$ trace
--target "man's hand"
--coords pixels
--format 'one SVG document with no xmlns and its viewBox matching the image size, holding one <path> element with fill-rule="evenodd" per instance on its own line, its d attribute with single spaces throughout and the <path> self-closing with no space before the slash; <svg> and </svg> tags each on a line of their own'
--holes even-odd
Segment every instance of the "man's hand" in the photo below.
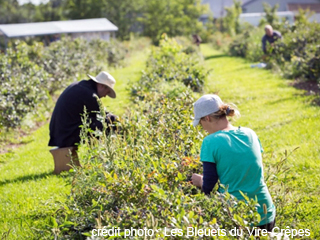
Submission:
<svg viewBox="0 0 320 240">
<path fill-rule="evenodd" d="M 203 181 L 203 176 L 198 174 L 193 174 L 192 177 L 192 184 L 200 188 L 202 187 Z"/>
<path fill-rule="evenodd" d="M 119 120 L 119 118 L 117 116 L 110 113 L 106 112 L 106 121 L 107 127 L 106 131 L 108 135 L 111 131 L 114 133 L 119 133 L 121 132 L 121 128 L 118 126 Z"/>
</svg>

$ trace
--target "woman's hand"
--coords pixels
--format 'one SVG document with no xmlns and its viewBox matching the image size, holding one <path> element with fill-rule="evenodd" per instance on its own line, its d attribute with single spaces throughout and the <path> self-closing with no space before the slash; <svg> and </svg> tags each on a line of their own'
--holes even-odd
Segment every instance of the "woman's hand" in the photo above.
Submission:
<svg viewBox="0 0 320 240">
<path fill-rule="evenodd" d="M 200 188 L 202 188 L 203 180 L 203 176 L 198 174 L 193 174 L 192 177 L 192 184 Z"/>
</svg>

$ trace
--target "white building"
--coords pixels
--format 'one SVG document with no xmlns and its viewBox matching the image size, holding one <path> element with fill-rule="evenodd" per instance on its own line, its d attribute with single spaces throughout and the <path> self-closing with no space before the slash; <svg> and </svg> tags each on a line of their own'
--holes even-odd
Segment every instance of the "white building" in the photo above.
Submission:
<svg viewBox="0 0 320 240">
<path fill-rule="evenodd" d="M 240 14 L 240 22 L 243 23 L 248 23 L 254 26 L 258 26 L 260 22 L 261 19 L 265 18 L 265 14 L 264 12 L 260 12 L 258 13 L 244 13 Z M 295 15 L 293 12 L 289 11 L 284 11 L 286 12 L 277 12 L 277 15 L 280 19 L 280 21 L 284 19 L 290 23 L 291 24 L 293 24 L 295 19 Z"/>
<path fill-rule="evenodd" d="M 88 40 L 99 38 L 107 41 L 111 38 L 115 37 L 115 32 L 118 31 L 118 27 L 105 18 L 98 18 L 94 19 L 87 19 L 77 20 L 59 21 L 41 22 L 29 23 L 7 24 L 0 24 L 0 35 L 4 36 L 6 42 L 10 38 L 32 37 L 35 36 L 55 36 L 63 34 L 69 35 L 73 38 L 81 37 Z"/>
</svg>

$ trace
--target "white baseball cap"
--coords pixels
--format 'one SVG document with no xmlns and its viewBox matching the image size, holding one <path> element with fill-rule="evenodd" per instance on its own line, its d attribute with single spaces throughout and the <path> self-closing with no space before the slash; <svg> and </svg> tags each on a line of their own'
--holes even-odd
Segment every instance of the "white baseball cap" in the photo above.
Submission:
<svg viewBox="0 0 320 240">
<path fill-rule="evenodd" d="M 206 116 L 212 113 L 219 111 L 219 108 L 223 103 L 219 96 L 218 96 L 214 94 L 207 94 L 198 99 L 193 105 L 194 107 L 194 117 L 193 126 L 195 127 L 198 125 L 201 118 Z"/>
</svg>

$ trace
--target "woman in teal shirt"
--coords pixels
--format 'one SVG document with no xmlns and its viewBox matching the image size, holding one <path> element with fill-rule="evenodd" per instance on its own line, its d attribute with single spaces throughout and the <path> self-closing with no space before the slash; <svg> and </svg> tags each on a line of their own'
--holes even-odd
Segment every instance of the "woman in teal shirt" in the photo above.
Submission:
<svg viewBox="0 0 320 240">
<path fill-rule="evenodd" d="M 192 179 L 193 184 L 201 188 L 206 194 L 210 193 L 219 179 L 221 184 L 226 187 L 227 191 L 239 200 L 245 200 L 240 191 L 244 193 L 250 198 L 257 198 L 260 206 L 257 210 L 261 217 L 261 220 L 258 227 L 272 231 L 275 224 L 275 207 L 273 203 L 269 192 L 264 180 L 261 152 L 263 151 L 259 140 L 254 131 L 248 128 L 240 127 L 237 128 L 231 125 L 227 118 L 240 115 L 237 110 L 222 102 L 218 96 L 213 94 L 203 96 L 194 103 L 194 118 L 193 125 L 196 126 L 199 124 L 210 134 L 204 138 L 201 148 L 200 159 L 203 163 L 203 176 L 198 174 L 193 174 Z M 222 193 L 226 190 L 220 187 L 218 191 Z M 265 204 L 267 211 L 262 208 Z"/>
</svg>

